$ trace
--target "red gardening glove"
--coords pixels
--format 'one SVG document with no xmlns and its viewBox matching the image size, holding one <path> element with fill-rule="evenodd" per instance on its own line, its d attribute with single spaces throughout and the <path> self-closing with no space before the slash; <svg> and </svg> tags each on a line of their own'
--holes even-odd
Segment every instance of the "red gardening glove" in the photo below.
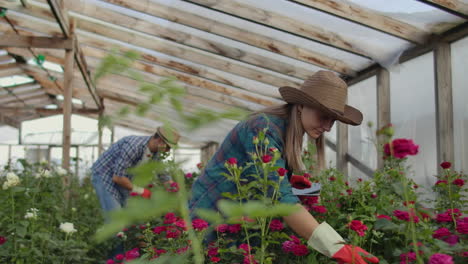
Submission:
<svg viewBox="0 0 468 264">
<path fill-rule="evenodd" d="M 345 245 L 331 257 L 337 260 L 339 264 L 343 264 L 347 263 L 354 264 L 367 264 L 368 262 L 375 263 L 379 263 L 379 259 L 361 248 L 356 246 L 350 245 Z"/>
<path fill-rule="evenodd" d="M 151 191 L 145 188 L 137 186 L 134 185 L 132 191 L 137 194 L 144 198 L 149 199 L 151 198 Z"/>
<path fill-rule="evenodd" d="M 148 199 L 150 199 L 152 194 L 153 193 L 149 190 L 145 188 L 143 191 L 143 194 L 142 192 L 141 197 Z"/>
<path fill-rule="evenodd" d="M 290 182 L 293 188 L 302 189 L 310 188 L 312 184 L 307 178 L 301 175 L 292 175 Z"/>
<path fill-rule="evenodd" d="M 366 260 L 372 263 L 378 263 L 379 259 L 359 247 L 354 246 L 345 244 L 343 238 L 330 226 L 326 222 L 322 222 L 314 231 L 308 241 L 308 245 L 316 250 L 321 253 L 329 257 L 337 260 L 339 264 L 343 264 L 347 263 L 354 264 L 367 264 Z"/>
</svg>

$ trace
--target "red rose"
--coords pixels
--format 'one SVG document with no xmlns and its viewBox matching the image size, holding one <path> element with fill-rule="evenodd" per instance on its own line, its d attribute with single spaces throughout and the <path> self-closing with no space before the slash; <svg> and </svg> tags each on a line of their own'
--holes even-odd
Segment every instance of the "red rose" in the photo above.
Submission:
<svg viewBox="0 0 468 264">
<path fill-rule="evenodd" d="M 227 162 L 229 165 L 237 165 L 237 159 L 232 157 L 228 159 Z"/>
<path fill-rule="evenodd" d="M 460 178 L 456 179 L 451 183 L 460 187 L 464 186 L 464 182 L 465 183 L 463 179 Z"/>
<path fill-rule="evenodd" d="M 419 149 L 419 145 L 414 144 L 413 140 L 409 139 L 394 139 L 392 143 L 393 155 L 395 158 L 402 159 L 409 155 L 414 155 L 418 154 Z M 388 143 L 384 145 L 384 152 L 386 156 L 390 156 L 392 151 L 390 149 L 390 143 L 389 145 Z"/>
<path fill-rule="evenodd" d="M 263 155 L 262 158 L 262 162 L 265 163 L 269 163 L 272 159 L 273 157 L 269 155 Z"/>
<path fill-rule="evenodd" d="M 285 176 L 285 175 L 288 171 L 284 168 L 279 168 L 277 171 L 280 177 L 281 176 Z"/>
<path fill-rule="evenodd" d="M 449 169 L 451 167 L 451 163 L 446 161 L 443 162 L 439 165 L 444 169 Z"/>
<path fill-rule="evenodd" d="M 291 179 L 290 180 L 291 184 L 294 188 L 301 189 L 305 189 L 311 187 L 312 184 L 311 183 L 308 179 L 303 176 L 299 175 L 292 175 Z"/>
</svg>

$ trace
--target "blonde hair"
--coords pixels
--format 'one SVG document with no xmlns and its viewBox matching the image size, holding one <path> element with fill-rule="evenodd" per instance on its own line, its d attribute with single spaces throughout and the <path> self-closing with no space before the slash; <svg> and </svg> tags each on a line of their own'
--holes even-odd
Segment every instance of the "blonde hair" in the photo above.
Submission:
<svg viewBox="0 0 468 264">
<path fill-rule="evenodd" d="M 285 136 L 283 134 L 283 139 L 285 147 L 283 153 L 283 155 L 286 160 L 289 167 L 295 172 L 302 172 L 306 169 L 301 158 L 302 150 L 304 131 L 298 112 L 298 104 L 283 104 L 266 108 L 259 111 L 253 114 L 268 114 L 277 116 L 288 121 L 288 123 Z"/>
</svg>

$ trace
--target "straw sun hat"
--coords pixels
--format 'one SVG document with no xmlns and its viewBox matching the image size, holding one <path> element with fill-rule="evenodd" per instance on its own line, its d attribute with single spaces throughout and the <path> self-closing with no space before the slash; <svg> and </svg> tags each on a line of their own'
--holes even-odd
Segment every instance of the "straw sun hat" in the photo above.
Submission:
<svg viewBox="0 0 468 264">
<path fill-rule="evenodd" d="M 306 79 L 299 89 L 287 86 L 279 88 L 280 94 L 287 103 L 300 104 L 317 108 L 323 111 L 338 120 L 344 123 L 356 126 L 361 124 L 363 117 L 362 113 L 357 109 L 346 104 L 347 98 L 347 84 L 340 78 L 332 72 L 328 71 L 318 71 L 313 75 Z"/>
<path fill-rule="evenodd" d="M 173 148 L 174 147 L 177 145 L 180 138 L 180 135 L 177 130 L 174 129 L 169 127 L 158 127 L 156 132 L 163 140 L 166 143 L 171 147 Z"/>
</svg>

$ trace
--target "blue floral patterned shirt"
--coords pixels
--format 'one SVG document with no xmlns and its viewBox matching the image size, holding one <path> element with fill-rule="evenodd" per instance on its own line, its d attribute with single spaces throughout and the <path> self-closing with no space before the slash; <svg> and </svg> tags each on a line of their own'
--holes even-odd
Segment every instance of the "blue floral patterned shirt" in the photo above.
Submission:
<svg viewBox="0 0 468 264">
<path fill-rule="evenodd" d="M 127 169 L 136 166 L 142 159 L 151 136 L 128 136 L 119 140 L 110 146 L 109 149 L 104 152 L 93 165 L 91 169 L 92 171 L 92 177 L 99 177 L 107 190 L 122 206 L 127 198 L 129 192 L 112 181 L 113 175 L 125 177 L 132 179 L 132 175 L 127 173 Z M 167 175 L 158 175 L 163 182 L 171 179 L 171 177 Z M 157 153 L 153 153 L 151 160 L 157 160 L 158 157 Z"/>
<path fill-rule="evenodd" d="M 275 147 L 282 153 L 284 149 L 284 144 L 283 140 L 287 125 L 286 121 L 276 116 L 262 114 L 253 116 L 246 120 L 239 123 L 231 130 L 218 150 L 207 164 L 204 170 L 192 185 L 192 196 L 189 205 L 190 211 L 194 216 L 194 210 L 201 208 L 217 210 L 216 203 L 223 198 L 222 194 L 226 192 L 233 193 L 237 193 L 235 183 L 229 180 L 221 174 L 228 172 L 225 166 L 226 160 L 232 157 L 236 158 L 240 167 L 251 160 L 249 153 L 255 153 L 255 146 L 252 138 L 265 128 L 268 128 L 266 135 L 270 143 L 269 147 Z M 299 203 L 299 199 L 293 194 L 289 181 L 285 179 L 280 183 L 280 194 L 279 201 L 292 204 Z M 242 172 L 241 178 L 254 173 L 255 168 L 252 167 Z M 284 159 L 280 157 L 275 165 L 286 169 L 286 163 Z M 279 181 L 277 173 L 274 173 L 268 177 L 274 181 Z"/>
</svg>

